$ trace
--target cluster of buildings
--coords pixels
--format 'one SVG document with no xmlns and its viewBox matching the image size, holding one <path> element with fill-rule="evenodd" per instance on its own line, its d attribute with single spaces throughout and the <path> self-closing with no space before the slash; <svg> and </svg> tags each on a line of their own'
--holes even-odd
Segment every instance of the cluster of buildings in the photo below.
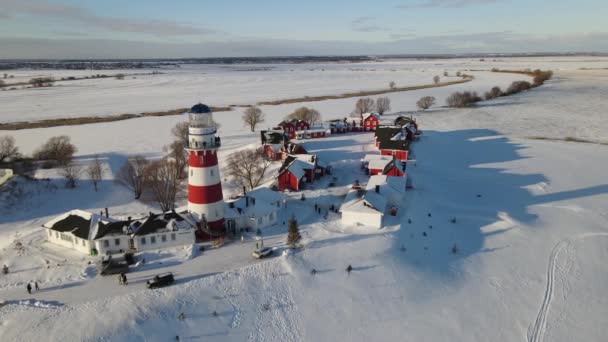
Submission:
<svg viewBox="0 0 608 342">
<path fill-rule="evenodd" d="M 224 200 L 217 151 L 221 144 L 209 107 L 199 103 L 191 108 L 188 114 L 189 119 L 188 140 L 184 147 L 188 155 L 188 203 L 186 208 L 158 214 L 151 213 L 143 218 L 123 220 L 112 218 L 108 215 L 96 214 L 80 210 L 73 210 L 63 214 L 44 224 L 49 242 L 87 254 L 102 255 L 127 252 L 138 252 L 154 249 L 192 244 L 199 240 L 235 235 L 244 230 L 257 230 L 276 224 L 284 200 L 282 194 L 265 187 L 257 188 L 230 199 Z"/>
<path fill-rule="evenodd" d="M 366 155 L 361 161 L 361 168 L 365 170 L 369 177 L 367 184 L 363 185 L 358 182 L 353 184 L 340 208 L 342 224 L 356 226 L 360 225 L 381 228 L 386 214 L 395 216 L 403 202 L 407 184 L 406 165 L 410 144 L 421 134 L 416 123 L 412 118 L 399 117 L 392 126 L 375 126 L 375 143 L 380 153 Z"/>
</svg>

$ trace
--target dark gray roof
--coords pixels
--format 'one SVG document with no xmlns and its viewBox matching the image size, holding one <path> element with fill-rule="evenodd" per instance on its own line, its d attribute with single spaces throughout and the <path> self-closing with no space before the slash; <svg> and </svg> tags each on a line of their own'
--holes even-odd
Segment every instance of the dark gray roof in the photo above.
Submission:
<svg viewBox="0 0 608 342">
<path fill-rule="evenodd" d="M 124 234 L 123 227 L 129 226 L 130 222 L 128 221 L 123 221 L 104 223 L 100 221 L 98 224 L 98 230 L 96 235 L 93 239 L 98 239 L 107 235 L 116 234 Z"/>
<path fill-rule="evenodd" d="M 158 230 L 166 228 L 168 223 L 172 219 L 179 222 L 185 219 L 179 214 L 175 212 L 168 212 L 161 214 L 156 214 L 150 213 L 150 215 L 136 231 L 134 235 L 144 235 L 156 232 Z"/>
<path fill-rule="evenodd" d="M 71 232 L 77 237 L 83 239 L 88 239 L 90 228 L 91 221 L 89 220 L 77 215 L 70 215 L 65 218 L 61 220 L 54 223 L 50 229 L 61 232 Z"/>
<path fill-rule="evenodd" d="M 202 114 L 203 113 L 211 113 L 211 109 L 206 105 L 201 103 L 199 103 L 190 108 L 190 113 Z"/>
<path fill-rule="evenodd" d="M 379 143 L 379 149 L 402 150 L 409 150 L 409 142 L 405 140 L 391 140 L 392 137 L 401 132 L 401 127 L 381 126 L 376 129 L 375 134 L 376 138 Z"/>
</svg>

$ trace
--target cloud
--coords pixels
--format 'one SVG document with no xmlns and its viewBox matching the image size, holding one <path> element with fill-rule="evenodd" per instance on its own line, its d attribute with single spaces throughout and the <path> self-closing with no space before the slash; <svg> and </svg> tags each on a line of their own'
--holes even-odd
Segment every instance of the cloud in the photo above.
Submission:
<svg viewBox="0 0 608 342">
<path fill-rule="evenodd" d="M 362 16 L 355 19 L 351 22 L 351 27 L 353 31 L 362 32 L 371 32 L 388 31 L 388 29 L 374 24 L 376 17 L 366 16 Z"/>
<path fill-rule="evenodd" d="M 121 18 L 100 16 L 84 8 L 75 6 L 53 3 L 43 0 L 2 0 L 2 6 L 5 13 L 10 16 L 21 15 L 26 15 L 50 18 L 55 18 L 80 22 L 90 28 L 98 28 L 110 31 L 119 32 L 142 33 L 160 36 L 202 35 L 216 32 L 209 29 L 186 25 L 167 20 L 147 19 Z"/>
<path fill-rule="evenodd" d="M 460 8 L 478 5 L 484 5 L 496 3 L 499 1 L 497 0 L 427 0 L 411 4 L 399 5 L 398 7 L 403 9 L 420 8 Z"/>
</svg>

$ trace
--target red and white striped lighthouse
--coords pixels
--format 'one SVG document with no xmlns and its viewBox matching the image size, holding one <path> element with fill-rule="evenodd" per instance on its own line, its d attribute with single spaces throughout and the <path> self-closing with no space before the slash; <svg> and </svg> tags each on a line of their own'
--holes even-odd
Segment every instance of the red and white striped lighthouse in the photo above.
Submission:
<svg viewBox="0 0 608 342">
<path fill-rule="evenodd" d="M 211 231 L 224 233 L 224 203 L 220 176 L 218 164 L 217 151 L 220 146 L 220 138 L 216 135 L 217 131 L 210 108 L 200 103 L 192 107 L 189 112 L 188 142 L 185 148 L 189 156 L 188 210 L 199 222 L 204 219 Z"/>
</svg>

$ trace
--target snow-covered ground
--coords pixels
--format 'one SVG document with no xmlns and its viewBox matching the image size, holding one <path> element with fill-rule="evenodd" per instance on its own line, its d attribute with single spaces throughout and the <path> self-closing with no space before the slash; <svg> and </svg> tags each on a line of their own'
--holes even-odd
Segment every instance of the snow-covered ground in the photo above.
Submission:
<svg viewBox="0 0 608 342">
<path fill-rule="evenodd" d="M 304 142 L 308 149 L 333 165 L 338 184 L 328 189 L 329 176 L 304 191 L 307 201 L 299 201 L 300 194 L 292 194 L 277 226 L 265 230 L 265 244 L 276 248 L 279 255 L 261 263 L 249 256 L 255 242 L 253 237 L 215 249 L 179 248 L 146 255 L 146 266 L 130 274 L 130 286 L 119 287 L 115 278 L 100 277 L 88 263 L 93 258 L 67 252 L 45 242 L 40 226 L 51 216 L 74 207 L 96 212 L 107 206 L 114 215 L 139 215 L 151 210 L 149 205 L 131 200 L 130 193 L 113 183 L 111 177 L 127 154 L 140 153 L 159 157 L 162 146 L 170 142 L 170 128 L 183 117 L 144 118 L 110 123 L 11 132 L 26 153 L 54 134 L 69 134 L 79 147 L 78 160 L 85 163 L 96 152 L 106 159 L 108 172 L 98 194 L 86 180 L 75 190 L 63 189 L 51 170 L 40 171 L 39 177 L 51 177 L 51 181 L 25 185 L 26 195 L 0 212 L 0 262 L 11 266 L 11 274 L 0 276 L 0 332 L 6 341 L 62 340 L 165 341 L 180 336 L 180 340 L 255 341 L 410 340 L 419 341 L 602 341 L 608 332 L 607 307 L 603 289 L 608 277 L 604 264 L 608 243 L 608 145 L 532 140 L 528 136 L 559 138 L 570 136 L 597 141 L 608 141 L 607 103 L 608 70 L 582 71 L 579 67 L 605 67 L 605 61 L 577 58 L 574 62 L 567 59 L 503 60 L 504 68 L 519 69 L 527 67 L 557 70 L 554 80 L 527 93 L 483 103 L 477 107 L 458 110 L 439 108 L 417 115 L 425 136 L 414 145 L 408 172 L 415 188 L 408 191 L 404 210 L 381 230 L 341 226 L 338 214 L 329 214 L 327 219 L 314 213 L 313 205 L 339 204 L 352 180 L 366 180 L 357 163 L 363 154 L 375 152 L 370 133 L 341 135 Z M 238 112 L 216 113 L 223 138 L 221 160 L 233 150 L 258 141 L 258 135 L 241 127 Z M 298 217 L 305 247 L 293 254 L 283 255 L 286 228 L 283 221 L 293 213 Z M 352 109 L 355 98 L 311 103 L 326 119 L 345 116 Z M 479 91 L 497 84 L 503 86 L 520 77 L 516 75 L 479 73 L 469 86 Z M 154 274 L 171 270 L 177 277 L 177 285 L 159 290 L 146 290 L 143 283 Z M 414 109 L 411 105 L 421 94 L 390 93 L 394 113 L 385 116 L 388 121 L 400 112 Z M 268 126 L 280 120 L 294 105 L 264 107 Z M 38 279 L 43 291 L 27 295 L 23 283 Z M 439 98 L 464 85 L 425 91 Z M 482 62 L 468 60 L 460 68 L 477 69 Z M 350 275 L 344 270 L 349 264 L 354 268 Z"/>
</svg>

